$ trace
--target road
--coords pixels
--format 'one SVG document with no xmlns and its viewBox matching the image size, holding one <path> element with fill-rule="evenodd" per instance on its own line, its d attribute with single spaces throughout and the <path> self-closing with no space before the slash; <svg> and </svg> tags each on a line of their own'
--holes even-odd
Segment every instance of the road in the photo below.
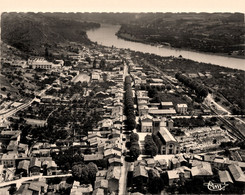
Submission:
<svg viewBox="0 0 245 195">
<path fill-rule="evenodd" d="M 123 155 L 123 166 L 121 166 L 121 173 L 119 181 L 119 193 L 117 194 L 122 195 L 126 195 L 127 193 L 127 180 L 128 166 L 129 168 L 128 162 L 125 161 L 125 157 Z"/>
<path fill-rule="evenodd" d="M 22 177 L 21 179 L 9 181 L 0 183 L 0 188 L 6 186 L 13 185 L 11 184 L 16 184 L 16 187 L 19 188 L 23 182 L 24 182 L 37 179 L 42 178 L 50 178 L 61 177 L 65 177 L 72 176 L 72 174 L 65 174 L 63 175 L 56 175 L 46 176 L 40 175 L 28 177 Z"/>
<path fill-rule="evenodd" d="M 126 195 L 127 193 L 127 187 L 126 189 L 127 184 L 127 180 L 128 166 L 128 162 L 125 161 L 125 156 L 123 156 L 121 157 L 123 165 L 121 167 L 121 173 L 119 181 L 119 193 L 117 194 L 122 195 Z M 125 77 L 129 75 L 128 72 L 128 67 L 125 62 L 124 64 L 123 79 L 125 82 Z M 125 143 L 127 142 L 123 142 L 122 148 L 123 152 L 126 148 Z M 122 135 L 121 138 L 122 140 Z"/>
<path fill-rule="evenodd" d="M 28 107 L 36 100 L 38 99 L 36 97 L 34 98 L 28 102 L 10 111 L 9 111 L 6 113 L 0 115 L 0 124 L 4 123 L 8 117 L 9 117 L 15 114 L 15 113 Z M 46 91 L 52 87 L 50 84 L 49 86 L 41 91 L 38 95 L 39 96 L 43 95 Z"/>
</svg>

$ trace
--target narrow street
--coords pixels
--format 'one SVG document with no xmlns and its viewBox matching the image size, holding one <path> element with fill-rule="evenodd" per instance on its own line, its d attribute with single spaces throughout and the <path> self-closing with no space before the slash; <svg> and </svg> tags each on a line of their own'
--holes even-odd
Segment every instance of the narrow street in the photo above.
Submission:
<svg viewBox="0 0 245 195">
<path fill-rule="evenodd" d="M 10 181 L 0 183 L 0 187 L 8 186 L 14 184 L 16 184 L 16 187 L 19 188 L 23 182 L 29 181 L 41 178 L 48 178 L 61 177 L 65 177 L 72 176 L 72 174 L 65 174 L 63 175 L 57 175 L 45 176 L 39 175 L 28 177 L 22 177 L 21 179 Z"/>
<path fill-rule="evenodd" d="M 129 167 L 128 162 L 125 161 L 125 157 L 123 155 L 123 166 L 121 166 L 121 173 L 119 183 L 119 193 L 117 194 L 122 195 L 126 195 L 127 193 L 127 181 L 128 165 Z"/>
</svg>

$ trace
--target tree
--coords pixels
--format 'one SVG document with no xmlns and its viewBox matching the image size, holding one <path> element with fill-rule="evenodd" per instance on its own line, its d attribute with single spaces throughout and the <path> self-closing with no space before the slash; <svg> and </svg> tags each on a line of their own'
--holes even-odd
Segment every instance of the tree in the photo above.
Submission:
<svg viewBox="0 0 245 195">
<path fill-rule="evenodd" d="M 49 56 L 49 52 L 47 46 L 45 49 L 45 57 L 47 60 Z"/>
<path fill-rule="evenodd" d="M 134 160 L 138 160 L 136 159 L 138 158 L 140 154 L 140 150 L 138 142 L 133 142 L 134 143 L 131 143 L 130 151 L 130 155 Z"/>
<path fill-rule="evenodd" d="M 2 87 L 1 89 L 2 91 L 6 91 L 6 87 Z"/>
<path fill-rule="evenodd" d="M 95 162 L 97 166 L 98 167 L 103 169 L 109 167 L 107 165 L 107 161 L 104 159 L 100 159 Z"/>
<path fill-rule="evenodd" d="M 96 173 L 98 172 L 98 168 L 97 165 L 92 162 L 91 162 L 87 165 L 89 173 L 89 177 L 90 183 L 92 183 L 93 184 L 96 178 Z"/>
<path fill-rule="evenodd" d="M 164 181 L 159 177 L 154 177 L 150 179 L 148 185 L 149 187 L 148 188 L 149 192 L 153 194 L 157 194 L 161 192 L 164 188 Z"/>
<path fill-rule="evenodd" d="M 72 174 L 75 180 L 80 181 L 82 183 L 86 184 L 90 183 L 93 184 L 95 180 L 98 169 L 96 165 L 96 164 L 92 163 L 92 162 L 87 165 L 79 164 L 73 166 L 72 169 Z"/>
<path fill-rule="evenodd" d="M 157 155 L 158 151 L 158 149 L 154 141 L 153 140 L 151 135 L 147 135 L 145 138 L 145 146 L 144 144 L 145 148 L 145 154 L 147 155 L 151 155 L 152 157 L 156 155 Z"/>
<path fill-rule="evenodd" d="M 94 59 L 93 64 L 93 68 L 96 68 L 97 61 L 95 60 L 97 59 Z"/>
<path fill-rule="evenodd" d="M 171 85 L 167 84 L 166 87 L 167 90 L 171 90 L 172 89 Z"/>
<path fill-rule="evenodd" d="M 139 139 L 139 135 L 136 133 L 131 133 L 130 137 L 130 141 L 131 143 L 134 142 L 138 142 Z"/>
<path fill-rule="evenodd" d="M 101 59 L 100 64 L 100 68 L 105 68 L 105 62 L 106 64 L 105 59 Z"/>
<path fill-rule="evenodd" d="M 86 57 L 85 59 L 90 65 L 91 63 L 91 58 L 90 57 Z"/>
<path fill-rule="evenodd" d="M 17 190 L 16 186 L 11 185 L 11 186 L 8 191 L 9 191 L 9 194 L 11 195 L 15 194 L 16 190 Z"/>
</svg>

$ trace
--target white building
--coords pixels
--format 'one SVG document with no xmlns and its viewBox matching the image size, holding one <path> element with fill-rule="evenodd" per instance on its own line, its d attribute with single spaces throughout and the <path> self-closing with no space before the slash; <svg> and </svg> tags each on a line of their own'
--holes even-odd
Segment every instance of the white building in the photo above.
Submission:
<svg viewBox="0 0 245 195">
<path fill-rule="evenodd" d="M 36 68 L 45 69 L 52 69 L 53 67 L 53 63 L 51 62 L 49 62 L 42 57 L 38 57 L 36 58 L 32 58 L 28 59 L 28 64 L 32 66 L 33 69 L 38 69 Z"/>
<path fill-rule="evenodd" d="M 176 107 L 177 112 L 182 114 L 186 114 L 187 112 L 187 108 L 188 108 L 187 104 L 177 104 Z"/>
</svg>

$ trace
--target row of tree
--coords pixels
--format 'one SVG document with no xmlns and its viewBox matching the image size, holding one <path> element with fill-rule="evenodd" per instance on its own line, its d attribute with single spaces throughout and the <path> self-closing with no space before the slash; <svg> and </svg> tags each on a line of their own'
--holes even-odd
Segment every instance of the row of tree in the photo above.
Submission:
<svg viewBox="0 0 245 195">
<path fill-rule="evenodd" d="M 195 90 L 196 94 L 203 99 L 206 97 L 207 97 L 208 93 L 208 88 L 206 87 L 202 84 L 188 77 L 183 74 L 179 73 L 176 73 L 175 75 L 176 79 L 177 79 L 181 82 L 185 84 L 185 85 L 189 87 L 193 90 Z"/>
<path fill-rule="evenodd" d="M 136 127 L 135 118 L 134 107 L 133 94 L 131 84 L 131 80 L 130 76 L 126 76 L 125 81 L 125 115 L 127 116 L 127 120 L 126 122 L 128 130 L 132 130 Z"/>
</svg>

